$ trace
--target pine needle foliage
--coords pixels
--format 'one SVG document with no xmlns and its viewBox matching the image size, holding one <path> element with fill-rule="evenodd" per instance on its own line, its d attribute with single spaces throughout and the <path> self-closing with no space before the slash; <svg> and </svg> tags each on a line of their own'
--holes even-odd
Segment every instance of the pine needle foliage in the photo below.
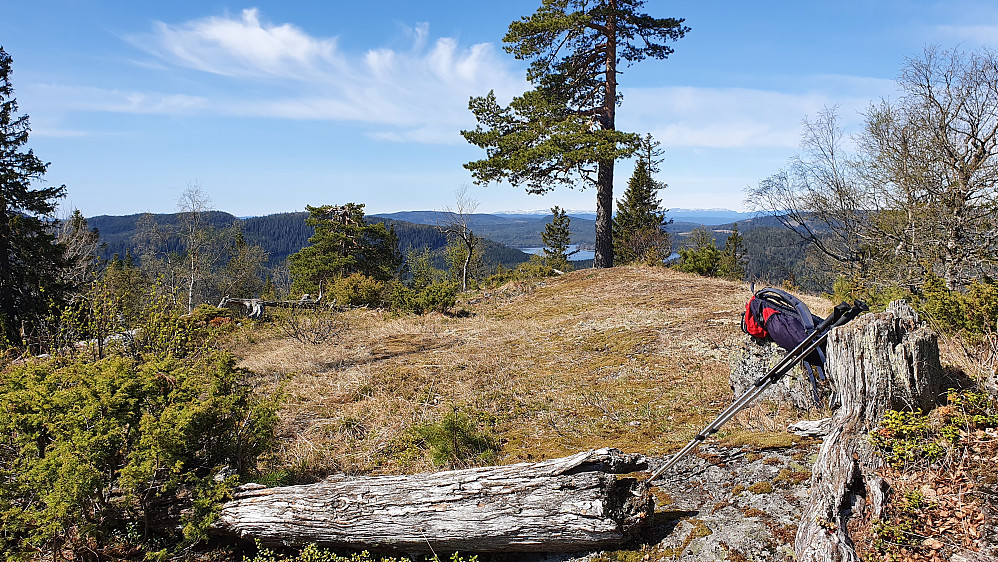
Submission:
<svg viewBox="0 0 998 562">
<path fill-rule="evenodd" d="M 342 206 L 325 205 L 320 207 L 306 206 L 309 213 L 306 224 L 316 229 L 315 233 L 309 240 L 310 245 L 287 258 L 293 280 L 292 294 L 308 293 L 316 294 L 329 288 L 331 281 L 358 273 L 379 281 L 388 281 L 396 276 L 401 260 L 398 250 L 398 240 L 393 231 L 386 227 L 384 223 L 369 223 L 364 219 L 364 204 L 348 203 Z"/>
<path fill-rule="evenodd" d="M 511 23 L 504 39 L 505 50 L 519 59 L 530 61 L 527 77 L 534 88 L 512 99 L 508 106 L 501 105 L 493 92 L 471 99 L 469 106 L 479 123 L 476 129 L 461 132 L 469 142 L 485 150 L 486 158 L 465 164 L 478 183 L 504 181 L 524 186 L 529 193 L 544 193 L 559 186 L 576 187 L 578 180 L 597 189 L 597 213 L 595 267 L 613 267 L 613 253 L 611 217 L 613 201 L 613 170 L 615 161 L 632 155 L 641 147 L 640 135 L 616 130 L 615 115 L 622 98 L 617 89 L 621 68 L 648 58 L 665 59 L 674 51 L 669 44 L 689 32 L 682 19 L 653 17 L 643 12 L 644 0 L 544 0 L 536 12 Z"/>
<path fill-rule="evenodd" d="M 570 252 L 568 249 L 571 243 L 570 217 L 568 217 L 565 211 L 558 206 L 551 207 L 552 215 L 552 221 L 546 224 L 542 236 L 542 240 L 545 245 L 544 250 L 544 262 L 546 266 L 565 272 L 573 269 L 568 258 L 579 250 Z"/>
<path fill-rule="evenodd" d="M 671 221 L 666 219 L 661 200 L 657 196 L 658 191 L 667 186 L 653 179 L 655 164 L 650 158 L 640 158 L 637 162 L 623 197 L 617 204 L 616 216 L 613 221 L 614 251 L 616 261 L 620 264 L 638 263 L 661 264 L 671 254 L 671 239 L 665 228 Z"/>
<path fill-rule="evenodd" d="M 11 81 L 12 57 L 0 46 L 0 348 L 22 345 L 22 332 L 30 333 L 39 320 L 50 312 L 51 307 L 63 304 L 70 288 L 63 276 L 65 254 L 63 246 L 57 243 L 52 217 L 58 199 L 65 196 L 65 186 L 33 189 L 31 185 L 42 179 L 48 167 L 31 149 L 25 149 L 30 131 L 28 115 L 18 115 L 18 106 Z"/>
</svg>

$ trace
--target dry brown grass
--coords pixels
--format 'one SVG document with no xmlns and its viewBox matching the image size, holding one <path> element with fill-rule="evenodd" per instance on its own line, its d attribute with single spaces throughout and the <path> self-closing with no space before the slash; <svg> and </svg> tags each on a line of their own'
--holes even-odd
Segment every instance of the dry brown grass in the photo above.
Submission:
<svg viewBox="0 0 998 562">
<path fill-rule="evenodd" d="M 728 352 L 739 336 L 740 313 L 749 294 L 747 285 L 689 275 L 662 268 L 626 267 L 607 270 L 581 270 L 558 278 L 512 284 L 476 296 L 466 307 L 472 314 L 466 317 L 431 316 L 388 318 L 381 311 L 356 310 L 345 313 L 348 326 L 334 343 L 321 346 L 302 345 L 262 323 L 236 335 L 231 346 L 242 366 L 253 371 L 260 392 L 282 392 L 281 446 L 275 462 L 300 473 L 317 475 L 330 472 L 409 472 L 431 469 L 428 459 L 413 443 L 412 427 L 439 419 L 456 408 L 468 414 L 503 440 L 499 463 L 566 455 L 585 449 L 608 446 L 651 455 L 664 454 L 685 443 L 732 400 L 728 379 Z M 776 424 L 762 425 L 751 413 L 732 423 L 736 431 L 783 432 Z"/>
</svg>

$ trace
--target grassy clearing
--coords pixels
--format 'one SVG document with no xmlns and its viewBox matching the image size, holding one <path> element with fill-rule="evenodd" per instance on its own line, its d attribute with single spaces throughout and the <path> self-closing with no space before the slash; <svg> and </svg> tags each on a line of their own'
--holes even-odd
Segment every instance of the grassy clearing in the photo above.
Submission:
<svg viewBox="0 0 998 562">
<path fill-rule="evenodd" d="M 475 296 L 463 305 L 471 314 L 458 318 L 438 314 L 390 318 L 379 311 L 355 310 L 344 313 L 347 326 L 333 343 L 306 346 L 286 337 L 270 324 L 254 324 L 237 333 L 229 345 L 244 367 L 253 371 L 259 392 L 282 392 L 280 447 L 271 464 L 301 481 L 340 471 L 358 474 L 415 472 L 436 469 L 417 430 L 458 412 L 501 441 L 501 449 L 490 461 L 508 463 L 554 457 L 605 446 L 652 455 L 662 455 L 680 446 L 731 401 L 727 364 L 730 347 L 738 341 L 740 313 L 750 293 L 746 285 L 684 274 L 661 268 L 627 267 L 608 270 L 585 270 L 531 283 L 517 282 Z M 783 429 L 786 412 L 745 412 L 730 427 L 742 439 L 753 434 L 770 443 Z M 817 312 L 828 304 L 815 302 Z"/>
</svg>

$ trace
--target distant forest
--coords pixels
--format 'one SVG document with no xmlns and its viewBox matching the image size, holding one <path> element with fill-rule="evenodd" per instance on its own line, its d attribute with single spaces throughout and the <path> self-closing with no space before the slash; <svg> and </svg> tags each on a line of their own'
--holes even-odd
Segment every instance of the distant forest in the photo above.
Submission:
<svg viewBox="0 0 998 562">
<path fill-rule="evenodd" d="M 306 212 L 282 213 L 242 219 L 221 211 L 209 211 L 204 216 L 206 225 L 217 230 L 235 226 L 239 228 L 246 243 L 261 246 L 268 255 L 267 267 L 273 267 L 283 264 L 289 256 L 308 245 L 308 239 L 314 235 L 314 229 L 305 224 Z M 89 227 L 97 229 L 100 236 L 99 257 L 108 261 L 116 255 L 123 258 L 127 255 L 137 256 L 143 253 L 139 239 L 141 214 L 123 216 L 100 215 L 87 219 Z M 368 222 L 384 222 L 394 230 L 399 239 L 399 248 L 403 255 L 412 249 L 428 248 L 432 252 L 440 251 L 447 246 L 447 237 L 433 225 L 419 224 L 377 216 L 367 216 Z M 530 256 L 520 251 L 489 239 L 482 242 L 481 249 L 484 263 L 491 266 L 513 267 L 528 260 Z M 180 214 L 148 214 L 157 226 L 168 232 L 175 232 L 180 222 Z M 167 238 L 167 251 L 182 252 L 182 245 L 178 234 Z"/>
<path fill-rule="evenodd" d="M 735 223 L 743 236 L 746 248 L 746 280 L 766 284 L 778 284 L 788 281 L 800 287 L 816 291 L 830 290 L 830 280 L 818 278 L 805 267 L 806 242 L 771 217 L 761 217 Z M 272 268 L 283 264 L 288 256 L 306 246 L 314 230 L 305 224 L 306 212 L 281 213 L 258 217 L 240 218 L 221 211 L 206 212 L 206 224 L 217 229 L 238 226 L 247 244 L 261 246 L 268 255 L 267 267 Z M 485 238 L 481 247 L 484 264 L 492 269 L 501 264 L 508 269 L 528 260 L 529 256 L 516 247 L 542 247 L 541 235 L 551 216 L 471 214 L 469 223 L 476 234 Z M 368 216 L 369 222 L 384 222 L 394 229 L 399 239 L 399 248 L 403 255 L 414 249 L 427 248 L 434 253 L 437 267 L 444 267 L 443 249 L 447 246 L 447 237 L 434 226 L 446 221 L 446 214 L 438 211 L 412 211 Z M 100 235 L 99 257 L 109 261 L 113 256 L 141 255 L 138 237 L 141 214 L 124 216 L 96 216 L 87 219 L 90 227 L 97 229 Z M 572 242 L 586 247 L 594 242 L 594 220 L 571 218 Z M 667 229 L 672 233 L 674 250 L 681 247 L 690 231 L 702 225 L 689 222 L 673 222 Z M 149 215 L 165 232 L 179 224 L 179 214 Z M 706 226 L 713 233 L 717 246 L 722 248 L 733 224 Z M 181 240 L 175 236 L 167 240 L 168 250 L 181 251 Z M 577 268 L 591 266 L 591 260 L 575 262 Z"/>
</svg>

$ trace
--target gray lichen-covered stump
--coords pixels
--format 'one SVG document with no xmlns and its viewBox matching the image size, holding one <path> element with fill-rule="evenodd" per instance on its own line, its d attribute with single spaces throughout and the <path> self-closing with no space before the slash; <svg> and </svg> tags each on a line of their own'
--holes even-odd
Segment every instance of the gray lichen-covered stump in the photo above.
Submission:
<svg viewBox="0 0 998 562">
<path fill-rule="evenodd" d="M 414 552 L 446 551 L 497 552 L 567 552 L 605 547 L 623 542 L 654 512 L 653 500 L 646 484 L 635 479 L 615 476 L 646 468 L 643 457 L 607 448 L 548 461 L 403 476 L 340 477 L 309 485 L 243 490 L 236 493 L 234 500 L 224 504 L 215 530 L 272 545 L 302 546 L 313 542 L 323 546 Z"/>
<path fill-rule="evenodd" d="M 881 463 L 869 444 L 868 433 L 876 428 L 887 410 L 930 410 L 938 399 L 942 374 L 936 335 L 918 320 L 917 316 L 905 302 L 893 302 L 887 312 L 865 315 L 830 334 L 827 347 L 829 372 L 841 398 L 841 406 L 831 419 L 831 430 L 822 445 L 812 471 L 811 502 L 804 511 L 795 542 L 797 562 L 859 562 L 850 534 L 850 526 L 879 516 L 888 486 L 875 474 Z"/>
</svg>

